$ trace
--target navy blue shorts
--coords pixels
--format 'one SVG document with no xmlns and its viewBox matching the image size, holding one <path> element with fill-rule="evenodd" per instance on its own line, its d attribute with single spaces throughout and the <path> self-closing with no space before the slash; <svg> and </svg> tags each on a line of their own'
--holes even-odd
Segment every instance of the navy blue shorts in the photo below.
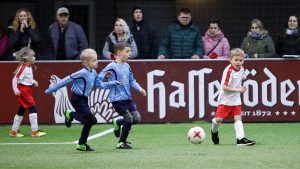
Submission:
<svg viewBox="0 0 300 169">
<path fill-rule="evenodd" d="M 75 117 L 74 118 L 79 121 L 84 123 L 87 117 L 88 116 L 92 115 L 92 114 L 89 107 L 88 102 L 88 97 L 84 96 L 81 96 L 74 93 L 72 93 L 71 99 L 71 103 L 74 108 L 76 112 L 74 113 Z"/>
<path fill-rule="evenodd" d="M 126 111 L 126 110 L 130 110 L 128 111 L 132 112 L 137 110 L 136 106 L 133 102 L 132 100 L 119 100 L 121 101 L 116 101 L 112 102 L 113 107 L 118 114 L 122 116 Z"/>
</svg>

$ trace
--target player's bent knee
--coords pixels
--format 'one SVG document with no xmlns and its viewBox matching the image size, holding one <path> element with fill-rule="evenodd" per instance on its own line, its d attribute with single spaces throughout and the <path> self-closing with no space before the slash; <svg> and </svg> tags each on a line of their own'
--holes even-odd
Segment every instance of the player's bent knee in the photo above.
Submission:
<svg viewBox="0 0 300 169">
<path fill-rule="evenodd" d="M 95 116 L 91 114 L 90 114 L 85 117 L 86 119 L 87 124 L 91 125 L 95 125 L 97 122 L 97 120 Z"/>
<path fill-rule="evenodd" d="M 218 123 L 222 123 L 223 119 L 221 118 L 216 118 L 216 122 Z"/>
<path fill-rule="evenodd" d="M 141 117 L 139 112 L 138 111 L 134 111 L 132 112 L 133 120 L 133 124 L 137 124 L 141 122 Z"/>
</svg>

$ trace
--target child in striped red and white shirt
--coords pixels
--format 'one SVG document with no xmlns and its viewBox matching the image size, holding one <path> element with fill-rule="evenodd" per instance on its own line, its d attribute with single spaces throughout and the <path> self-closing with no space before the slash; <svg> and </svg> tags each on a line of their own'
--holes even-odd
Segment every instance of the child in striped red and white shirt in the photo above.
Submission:
<svg viewBox="0 0 300 169">
<path fill-rule="evenodd" d="M 212 126 L 211 130 L 212 140 L 214 144 L 219 144 L 219 139 L 218 132 L 220 125 L 225 118 L 232 117 L 234 118 L 234 127 L 236 134 L 237 142 L 237 146 L 245 146 L 254 145 L 255 141 L 245 138 L 245 137 L 241 115 L 241 99 L 240 95 L 247 90 L 245 86 L 242 86 L 242 81 L 247 77 L 244 73 L 244 69 L 243 65 L 245 57 L 244 51 L 238 48 L 236 48 L 231 50 L 230 55 L 230 63 L 223 72 L 221 83 L 221 88 L 220 93 L 218 99 L 218 106 L 217 111 L 215 116 L 212 120 Z"/>
<path fill-rule="evenodd" d="M 23 137 L 24 135 L 19 132 L 20 125 L 23 119 L 24 112 L 28 109 L 29 111 L 29 119 L 31 126 L 32 131 L 31 134 L 32 137 L 39 137 L 47 134 L 38 129 L 37 114 L 36 103 L 32 93 L 32 85 L 38 87 L 38 83 L 33 77 L 32 65 L 34 64 L 35 60 L 35 53 L 31 48 L 25 47 L 19 51 L 15 53 L 17 60 L 22 61 L 14 73 L 15 74 L 12 81 L 12 87 L 15 95 L 18 96 L 18 103 L 19 109 L 14 118 L 13 125 L 9 135 L 12 137 Z"/>
</svg>

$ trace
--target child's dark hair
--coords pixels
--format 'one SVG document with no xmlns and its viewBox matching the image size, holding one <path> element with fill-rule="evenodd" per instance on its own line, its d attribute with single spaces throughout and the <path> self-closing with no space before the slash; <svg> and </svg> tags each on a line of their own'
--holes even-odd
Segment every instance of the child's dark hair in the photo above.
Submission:
<svg viewBox="0 0 300 169">
<path fill-rule="evenodd" d="M 131 47 L 128 43 L 124 41 L 119 41 L 121 42 L 117 42 L 114 46 L 114 51 L 116 55 L 117 53 L 117 52 L 122 50 L 126 47 L 130 47 L 129 48 Z"/>
</svg>

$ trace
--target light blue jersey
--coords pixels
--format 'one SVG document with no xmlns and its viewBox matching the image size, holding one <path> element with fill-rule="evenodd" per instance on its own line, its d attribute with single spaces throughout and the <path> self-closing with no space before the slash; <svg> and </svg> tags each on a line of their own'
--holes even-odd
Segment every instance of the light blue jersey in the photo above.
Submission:
<svg viewBox="0 0 300 169">
<path fill-rule="evenodd" d="M 72 88 L 71 87 L 72 92 L 80 96 L 86 96 L 86 97 L 90 96 L 93 89 L 95 87 L 102 89 L 103 88 L 110 88 L 116 85 L 116 81 L 106 82 L 102 82 L 98 77 L 98 76 L 97 72 L 93 69 L 91 71 L 85 68 L 82 68 L 82 69 L 66 77 L 57 83 L 49 87 L 45 92 L 46 93 L 51 93 L 59 89 L 60 88 L 72 83 L 73 83 Z"/>
<path fill-rule="evenodd" d="M 112 72 L 112 77 L 108 79 L 109 81 L 110 82 L 116 80 L 120 82 L 120 84 L 115 86 L 111 88 L 110 89 L 109 97 L 111 102 L 123 100 L 132 100 L 132 98 L 130 88 L 132 87 L 138 91 L 139 92 L 141 92 L 142 88 L 141 87 L 136 81 L 134 78 L 133 73 L 128 63 L 120 64 L 115 61 L 109 64 L 103 69 L 99 75 L 99 78 L 103 81 L 107 80 L 106 78 L 105 80 L 105 75 L 108 71 Z"/>
</svg>

